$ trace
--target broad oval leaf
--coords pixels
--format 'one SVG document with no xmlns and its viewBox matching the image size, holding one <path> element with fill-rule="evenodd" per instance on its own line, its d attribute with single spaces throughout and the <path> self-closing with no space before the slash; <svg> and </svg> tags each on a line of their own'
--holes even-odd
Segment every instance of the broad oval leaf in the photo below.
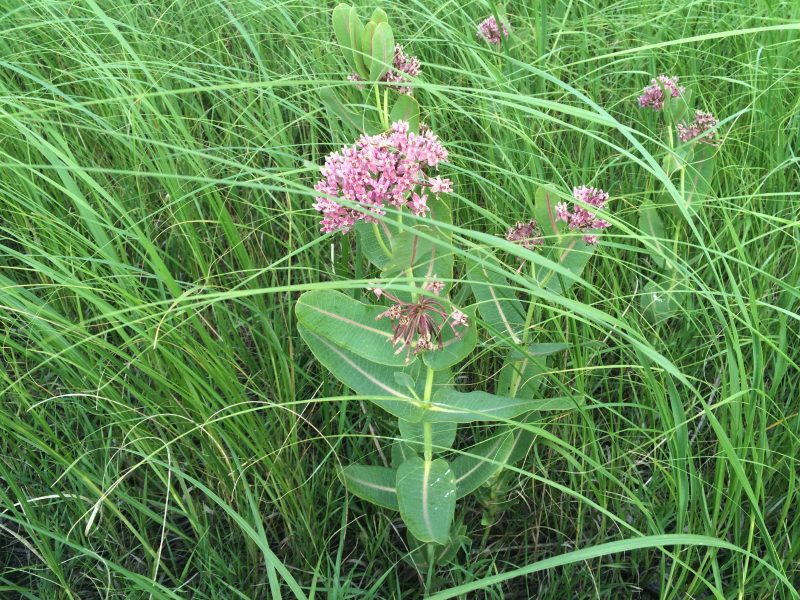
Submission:
<svg viewBox="0 0 800 600">
<path fill-rule="evenodd" d="M 444 421 L 454 421 L 459 423 L 500 421 L 512 418 L 524 413 L 534 411 L 560 411 L 574 409 L 582 403 L 582 398 L 570 397 L 559 397 L 542 399 L 518 398 L 499 396 L 481 391 L 461 392 L 445 387 L 434 393 L 432 405 L 423 413 L 422 420 L 431 422 Z"/>
<path fill-rule="evenodd" d="M 376 505 L 395 510 L 399 510 L 395 486 L 396 480 L 396 470 L 384 467 L 352 464 L 339 470 L 340 477 L 347 490 L 353 494 Z"/>
<path fill-rule="evenodd" d="M 556 205 L 559 201 L 559 198 L 555 191 L 541 185 L 537 190 L 535 195 L 534 210 L 534 216 L 538 226 L 542 233 L 546 247 L 556 244 L 562 235 L 561 230 L 561 226 L 556 216 Z"/>
<path fill-rule="evenodd" d="M 375 82 L 379 81 L 392 65 L 394 57 L 394 48 L 395 44 L 392 30 L 386 21 L 377 24 L 373 37 L 369 80 Z"/>
<path fill-rule="evenodd" d="M 503 275 L 485 265 L 475 263 L 470 268 L 468 277 L 472 291 L 478 303 L 477 308 L 482 319 L 491 330 L 503 338 L 512 340 L 516 344 L 520 344 L 525 323 L 525 312 L 521 303 Z"/>
<path fill-rule="evenodd" d="M 389 119 L 391 123 L 402 121 L 408 122 L 410 131 L 417 133 L 419 132 L 420 114 L 420 108 L 418 103 L 411 95 L 403 94 L 398 97 L 390 112 Z"/>
<path fill-rule="evenodd" d="M 407 391 L 396 383 L 396 372 L 406 370 L 413 378 L 418 368 L 419 362 L 414 362 L 411 366 L 404 369 L 371 362 L 342 347 L 338 346 L 326 338 L 305 328 L 302 324 L 297 324 L 298 331 L 318 361 L 338 379 L 358 394 L 368 397 L 371 402 L 396 417 L 411 421 L 418 421 L 422 419 L 423 410 L 421 403 L 409 396 Z"/>
<path fill-rule="evenodd" d="M 663 268 L 665 264 L 665 249 L 664 245 L 666 238 L 665 229 L 657 208 L 651 201 L 644 201 L 639 208 L 639 227 L 645 235 L 649 238 L 651 243 L 656 247 L 652 250 L 648 248 L 648 253 L 656 264 Z"/>
<path fill-rule="evenodd" d="M 714 157 L 717 150 L 715 146 L 704 143 L 695 143 L 692 161 L 686 169 L 685 185 L 683 195 L 686 209 L 692 214 L 697 212 L 705 199 L 710 195 L 712 188 L 711 182 L 714 170 Z"/>
<path fill-rule="evenodd" d="M 399 233 L 398 226 L 390 221 L 385 220 L 375 223 L 367 223 L 363 221 L 356 222 L 355 229 L 361 245 L 361 250 L 365 257 L 374 265 L 380 269 L 385 268 L 391 257 L 391 249 L 393 245 L 394 239 Z M 383 249 L 389 250 L 389 254 Z"/>
<path fill-rule="evenodd" d="M 372 40 L 376 26 L 376 22 L 370 21 L 365 25 L 361 36 L 360 45 L 361 56 L 368 74 L 371 64 Z"/>
<path fill-rule="evenodd" d="M 386 365 L 403 367 L 407 365 L 406 352 L 397 353 L 395 347 L 391 342 L 392 334 L 389 320 L 376 321 L 377 317 L 387 309 L 385 307 L 363 304 L 338 291 L 332 290 L 313 290 L 303 294 L 298 298 L 295 309 L 298 320 L 306 328 L 327 338 L 336 344 L 370 361 Z"/>
<path fill-rule="evenodd" d="M 439 237 L 438 231 L 432 227 L 418 224 L 411 228 L 402 230 L 393 239 L 392 256 L 383 267 L 382 276 L 387 278 L 405 274 L 410 270 L 414 277 L 420 280 L 419 284 L 426 280 L 436 278 L 448 283 L 453 277 L 454 255 L 446 247 L 435 242 Z"/>
<path fill-rule="evenodd" d="M 353 53 L 353 48 L 351 42 L 351 35 L 350 18 L 351 8 L 349 4 L 341 3 L 334 8 L 332 20 L 334 33 L 341 50 L 346 61 L 349 66 L 354 72 L 358 72 L 357 67 Z"/>
<path fill-rule="evenodd" d="M 456 499 L 456 487 L 454 475 L 448 463 L 442 459 L 426 461 L 418 457 L 413 457 L 401 464 L 397 471 L 396 482 L 397 497 L 400 513 L 407 527 L 414 537 L 423 542 L 434 542 L 440 544 L 447 544 L 454 515 Z"/>
<path fill-rule="evenodd" d="M 399 467 L 399 465 L 413 457 L 418 456 L 414 449 L 402 440 L 397 440 L 392 444 L 391 451 L 391 461 L 392 467 Z"/>
<path fill-rule="evenodd" d="M 499 395 L 514 397 L 535 397 L 538 393 L 548 369 L 544 357 L 527 357 L 523 356 L 516 360 L 507 360 L 501 369 L 497 382 L 497 391 Z"/>
<path fill-rule="evenodd" d="M 320 98 L 327 111 L 333 116 L 342 121 L 343 124 L 354 132 L 363 132 L 365 127 L 364 119 L 359 115 L 348 109 L 335 92 L 330 88 L 321 88 L 318 92 Z"/>
<path fill-rule="evenodd" d="M 388 23 L 388 15 L 384 10 L 380 8 L 376 8 L 373 12 L 371 19 L 375 24 Z"/>
<path fill-rule="evenodd" d="M 457 424 L 453 422 L 435 422 L 431 423 L 415 422 L 410 422 L 399 418 L 399 429 L 405 443 L 417 453 L 422 453 L 424 450 L 424 432 L 426 425 L 430 427 L 431 431 L 431 441 L 434 454 L 444 452 L 452 448 L 456 436 L 457 428 Z"/>
<path fill-rule="evenodd" d="M 467 328 L 458 328 L 458 336 L 447 323 L 443 328 L 441 336 L 442 348 L 437 348 L 422 354 L 422 360 L 429 367 L 437 371 L 451 367 L 467 357 L 474 349 L 477 344 L 478 336 L 476 323 L 473 315 L 469 315 Z"/>
<path fill-rule="evenodd" d="M 685 305 L 687 293 L 686 281 L 674 270 L 671 275 L 659 275 L 656 280 L 648 282 L 645 286 L 641 298 L 642 311 L 651 323 L 658 323 L 670 318 L 687 309 Z"/>
<path fill-rule="evenodd" d="M 494 476 L 508 460 L 514 447 L 516 439 L 514 433 L 506 428 L 503 428 L 500 433 L 463 451 L 452 463 L 457 489 L 457 498 L 461 498 L 474 491 Z"/>
<path fill-rule="evenodd" d="M 369 75 L 369 71 L 366 67 L 361 47 L 361 43 L 364 27 L 359 17 L 357 8 L 353 7 L 350 11 L 349 18 L 349 24 L 350 46 L 356 67 L 356 72 L 362 79 L 366 79 Z"/>
<path fill-rule="evenodd" d="M 570 234 L 562 236 L 556 245 L 548 251 L 548 258 L 571 273 L 572 278 L 544 265 L 536 265 L 536 279 L 540 286 L 555 293 L 563 293 L 580 280 L 580 275 L 594 252 L 595 246 L 586 243 L 581 235 Z"/>
</svg>

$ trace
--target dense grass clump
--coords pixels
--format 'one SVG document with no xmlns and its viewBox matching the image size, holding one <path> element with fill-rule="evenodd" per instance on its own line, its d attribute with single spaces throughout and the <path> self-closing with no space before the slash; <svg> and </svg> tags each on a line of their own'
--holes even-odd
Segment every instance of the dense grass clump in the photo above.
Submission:
<svg viewBox="0 0 800 600">
<path fill-rule="evenodd" d="M 792 0 L 740 2 L 554 0 L 508 3 L 515 44 L 495 48 L 476 40 L 476 26 L 496 9 L 488 3 L 403 2 L 384 6 L 424 73 L 416 88 L 427 121 L 448 149 L 457 253 L 475 251 L 475 231 L 501 236 L 512 223 L 529 218 L 537 185 L 598 185 L 611 194 L 615 220 L 567 305 L 541 305 L 538 327 L 560 329 L 573 348 L 553 365 L 548 381 L 584 393 L 587 405 L 541 425 L 529 456 L 458 508 L 468 534 L 455 566 L 425 573 L 407 556 L 406 534 L 396 515 L 347 495 L 335 473 L 342 462 L 380 462 L 394 435 L 394 423 L 327 375 L 298 336 L 292 302 L 321 282 L 361 288 L 373 273 L 354 251 L 354 238 L 320 234 L 312 187 L 325 156 L 354 137 L 322 107 L 317 91 L 324 85 L 350 86 L 331 33 L 330 6 L 308 1 L 31 0 L 0 3 L 0 361 L 0 598 L 414 598 L 466 585 L 465 598 L 797 598 L 800 581 L 800 343 L 800 63 L 800 4 Z M 643 86 L 658 73 L 679 74 L 698 105 L 721 120 L 713 192 L 692 220 L 674 216 L 679 237 L 667 242 L 686 277 L 677 316 L 655 325 L 642 314 L 640 296 L 655 272 L 636 215 L 641 202 L 670 203 L 659 174 L 665 148 L 663 123 L 635 102 Z M 460 384 L 492 388 L 499 362 L 489 339 L 462 367 Z M 478 426 L 464 436 L 479 439 L 487 432 Z"/>
</svg>

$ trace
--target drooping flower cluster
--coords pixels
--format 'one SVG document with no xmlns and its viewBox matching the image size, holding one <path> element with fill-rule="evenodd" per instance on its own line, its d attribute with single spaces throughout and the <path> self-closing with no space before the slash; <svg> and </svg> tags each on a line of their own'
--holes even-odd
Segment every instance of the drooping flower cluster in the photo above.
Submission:
<svg viewBox="0 0 800 600">
<path fill-rule="evenodd" d="M 716 127 L 718 123 L 717 119 L 710 113 L 699 110 L 695 110 L 695 120 L 689 124 L 682 122 L 677 125 L 677 130 L 680 141 L 685 142 L 698 138 L 699 142 L 716 145 L 718 141 L 716 131 L 709 131 Z"/>
<path fill-rule="evenodd" d="M 512 227 L 507 230 L 506 236 L 506 240 L 516 243 L 529 250 L 533 250 L 542 245 L 544 241 L 541 235 L 541 231 L 535 219 L 528 222 L 518 222 Z"/>
<path fill-rule="evenodd" d="M 502 36 L 507 39 L 510 34 L 511 26 L 505 22 L 498 23 L 495 16 L 490 16 L 478 25 L 477 33 L 478 37 L 483 39 L 490 44 L 500 46 L 501 44 L 501 27 L 502 29 Z"/>
<path fill-rule="evenodd" d="M 410 133 L 408 122 L 400 121 L 393 124 L 389 132 L 372 136 L 364 135 L 352 146 L 329 155 L 322 170 L 323 177 L 314 187 L 322 195 L 317 197 L 313 207 L 323 215 L 321 226 L 322 232 L 347 231 L 359 220 L 374 222 L 374 215 L 384 215 L 386 205 L 398 208 L 407 207 L 414 215 L 421 216 L 428 212 L 426 187 L 435 194 L 451 191 L 451 181 L 440 177 L 430 178 L 425 171 L 447 159 L 448 153 L 430 129 L 421 134 Z M 336 199 L 343 199 L 356 205 L 344 206 Z"/>
<path fill-rule="evenodd" d="M 665 96 L 665 90 L 672 98 L 677 98 L 685 91 L 685 87 L 679 85 L 677 76 L 673 77 L 662 74 L 651 80 L 650 84 L 643 89 L 643 93 L 639 96 L 638 101 L 641 108 L 651 108 L 659 112 L 663 107 Z"/>
<path fill-rule="evenodd" d="M 561 202 L 556 205 L 556 219 L 566 222 L 571 230 L 578 230 L 585 233 L 583 238 L 586 243 L 593 245 L 597 243 L 599 237 L 595 234 L 586 232 L 610 227 L 610 223 L 600 218 L 582 206 L 575 204 L 570 209 L 565 202 Z M 603 209 L 610 196 L 601 189 L 583 186 L 573 188 L 573 198 L 598 209 Z"/>
<path fill-rule="evenodd" d="M 381 82 L 402 84 L 410 81 L 421 73 L 421 64 L 417 57 L 405 54 L 402 44 L 396 44 L 394 49 L 393 64 L 391 68 L 380 78 Z M 414 89 L 407 85 L 401 85 L 394 88 L 398 93 L 403 94 L 412 95 Z M 354 82 L 360 82 L 364 80 L 356 73 L 352 73 L 348 76 L 348 80 Z"/>
<path fill-rule="evenodd" d="M 368 289 L 379 298 L 386 297 L 393 303 L 387 310 L 377 316 L 376 320 L 386 318 L 392 321 L 393 336 L 390 340 L 393 345 L 397 346 L 396 355 L 406 349 L 406 360 L 410 362 L 411 354 L 416 355 L 422 352 L 443 348 L 443 343 L 441 337 L 445 327 L 449 327 L 456 337 L 460 337 L 463 328 L 468 326 L 468 316 L 456 309 L 449 314 L 442 302 L 432 296 L 421 296 L 416 301 L 406 302 L 381 288 Z M 422 288 L 438 296 L 444 289 L 443 281 L 433 280 Z"/>
</svg>

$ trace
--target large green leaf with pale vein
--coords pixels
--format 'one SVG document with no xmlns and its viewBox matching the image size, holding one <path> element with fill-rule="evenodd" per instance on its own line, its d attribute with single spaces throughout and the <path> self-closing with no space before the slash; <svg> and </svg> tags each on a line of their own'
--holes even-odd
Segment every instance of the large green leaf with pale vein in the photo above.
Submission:
<svg viewBox="0 0 800 600">
<path fill-rule="evenodd" d="M 499 273 L 483 264 L 473 264 L 470 268 L 468 277 L 472 291 L 477 301 L 477 308 L 481 317 L 488 327 L 499 336 L 505 339 L 509 339 L 516 343 L 520 343 L 525 323 L 525 314 L 522 304 L 510 287 L 507 280 Z"/>
<path fill-rule="evenodd" d="M 653 249 L 648 248 L 649 255 L 658 266 L 663 268 L 665 264 L 665 249 L 666 235 L 664 225 L 657 208 L 651 201 L 646 200 L 640 205 L 639 212 L 639 227 L 648 238 L 650 242 L 654 247 Z"/>
<path fill-rule="evenodd" d="M 332 290 L 314 290 L 302 294 L 297 301 L 295 310 L 299 322 L 308 329 L 323 336 L 356 354 L 373 362 L 393 366 L 403 366 L 407 364 L 405 351 L 397 354 L 395 346 L 391 342 L 391 323 L 388 319 L 376 320 L 379 315 L 385 311 L 386 307 L 363 304 L 338 291 Z"/>
<path fill-rule="evenodd" d="M 582 398 L 570 397 L 562 397 L 539 399 L 502 397 L 482 391 L 460 392 L 450 388 L 443 388 L 434 393 L 431 407 L 423 413 L 422 420 L 430 422 L 445 421 L 452 421 L 460 423 L 501 421 L 515 417 L 523 413 L 533 411 L 560 411 L 573 409 L 583 402 Z"/>
<path fill-rule="evenodd" d="M 426 461 L 418 457 L 413 457 L 401 464 L 397 471 L 396 486 L 399 509 L 404 522 L 415 538 L 422 542 L 433 542 L 446 545 L 449 539 L 450 528 L 453 521 L 456 499 L 456 488 L 455 477 L 448 463 L 443 459 Z"/>
<path fill-rule="evenodd" d="M 382 22 L 377 25 L 372 38 L 371 56 L 369 77 L 370 81 L 377 82 L 389 69 L 393 63 L 395 43 L 391 27 L 386 22 Z"/>
<path fill-rule="evenodd" d="M 508 460 L 514 447 L 515 441 L 515 436 L 513 432 L 504 428 L 502 433 L 468 448 L 452 462 L 452 469 L 456 477 L 457 497 L 462 498 L 482 485 L 498 472 Z"/>
<path fill-rule="evenodd" d="M 345 348 L 340 347 L 326 338 L 307 329 L 302 324 L 298 324 L 298 331 L 318 361 L 338 379 L 358 394 L 365 396 L 379 407 L 397 417 L 410 421 L 420 421 L 423 410 L 419 402 L 410 397 L 407 389 L 397 383 L 396 373 L 406 371 L 415 381 L 418 370 L 418 361 L 403 369 L 371 362 Z"/>
<path fill-rule="evenodd" d="M 712 193 L 712 180 L 714 169 L 715 156 L 717 148 L 709 144 L 697 142 L 694 147 L 694 152 L 692 163 L 687 165 L 684 189 L 684 198 L 686 209 L 692 214 L 696 213 Z"/>
<path fill-rule="evenodd" d="M 448 450 L 452 447 L 455 440 L 457 429 L 457 424 L 453 422 L 436 422 L 432 423 L 428 423 L 431 429 L 431 439 L 433 452 L 440 453 Z M 410 422 L 399 418 L 399 427 L 402 437 L 412 450 L 421 453 L 424 451 L 424 431 L 426 423 L 418 422 Z"/>
<path fill-rule="evenodd" d="M 596 246 L 588 244 L 584 241 L 582 235 L 570 234 L 561 237 L 558 243 L 547 251 L 546 257 L 561 267 L 567 270 L 570 275 L 566 275 L 543 265 L 536 265 L 536 278 L 540 286 L 555 293 L 563 293 L 580 281 L 580 275 L 594 252 Z"/>
<path fill-rule="evenodd" d="M 340 477 L 349 492 L 363 499 L 383 507 L 395 510 L 399 510 L 395 486 L 396 478 L 396 470 L 384 467 L 352 464 L 342 468 L 339 472 Z"/>
<path fill-rule="evenodd" d="M 332 21 L 334 33 L 343 55 L 353 72 L 357 72 L 358 69 L 353 52 L 353 47 L 351 41 L 351 30 L 350 19 L 351 7 L 347 4 L 342 3 L 335 7 L 333 11 Z"/>
</svg>

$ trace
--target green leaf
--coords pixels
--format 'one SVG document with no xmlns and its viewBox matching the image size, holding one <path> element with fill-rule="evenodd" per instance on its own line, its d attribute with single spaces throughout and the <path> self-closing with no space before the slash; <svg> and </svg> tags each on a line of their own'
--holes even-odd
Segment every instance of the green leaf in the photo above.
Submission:
<svg viewBox="0 0 800 600">
<path fill-rule="evenodd" d="M 376 29 L 376 22 L 370 21 L 365 25 L 361 37 L 360 44 L 360 48 L 362 55 L 362 59 L 368 74 L 371 64 L 372 42 L 375 29 Z"/>
<path fill-rule="evenodd" d="M 418 102 L 412 97 L 406 94 L 398 95 L 398 97 L 390 112 L 389 119 L 391 123 L 402 121 L 408 122 L 410 130 L 415 133 L 419 133 L 420 109 Z"/>
<path fill-rule="evenodd" d="M 503 428 L 502 433 L 475 445 L 467 449 L 452 462 L 452 469 L 455 475 L 457 490 L 457 498 L 461 498 L 472 492 L 485 483 L 501 470 L 511 454 L 514 447 L 516 438 L 512 431 Z"/>
<path fill-rule="evenodd" d="M 530 411 L 561 411 L 574 409 L 583 402 L 582 398 L 564 397 L 541 399 L 515 398 L 496 395 L 481 391 L 459 392 L 451 388 L 446 387 L 434 392 L 432 406 L 422 415 L 422 422 L 452 421 L 460 423 L 502 421 Z"/>
<path fill-rule="evenodd" d="M 531 358 L 521 357 L 516 360 L 507 360 L 502 367 L 497 380 L 497 394 L 504 396 L 536 397 L 548 369 L 544 358 L 536 357 Z M 512 386 L 517 388 L 512 390 Z"/>
<path fill-rule="evenodd" d="M 488 327 L 502 337 L 519 344 L 525 324 L 525 312 L 521 302 L 516 297 L 505 278 L 500 274 L 484 265 L 475 263 L 470 267 L 468 277 L 472 291 L 478 303 L 477 307 L 481 317 Z"/>
<path fill-rule="evenodd" d="M 385 22 L 380 22 L 376 27 L 373 37 L 369 80 L 373 82 L 378 82 L 389 69 L 393 63 L 395 42 L 391 27 Z"/>
<path fill-rule="evenodd" d="M 378 466 L 369 466 L 352 464 L 339 470 L 340 477 L 347 490 L 353 494 L 376 505 L 395 510 L 399 510 L 395 486 L 396 480 L 396 470 Z"/>
<path fill-rule="evenodd" d="M 709 197 L 712 189 L 711 185 L 714 169 L 714 159 L 717 148 L 707 143 L 695 143 L 692 163 L 687 166 L 685 179 L 684 198 L 686 209 L 692 213 L 696 213 L 705 199 Z"/>
<path fill-rule="evenodd" d="M 556 245 L 547 252 L 549 258 L 554 262 L 567 270 L 573 277 L 566 276 L 543 265 L 536 265 L 536 279 L 540 286 L 555 293 L 562 293 L 566 291 L 579 281 L 582 272 L 595 250 L 595 246 L 585 243 L 582 235 L 571 234 L 562 236 Z"/>
<path fill-rule="evenodd" d="M 433 452 L 438 453 L 445 452 L 451 448 L 455 440 L 457 429 L 457 424 L 453 422 L 436 422 L 428 424 L 431 428 Z M 410 422 L 399 418 L 399 426 L 400 432 L 404 440 L 415 452 L 422 453 L 424 450 L 424 429 L 426 424 L 421 422 Z"/>
<path fill-rule="evenodd" d="M 691 99 L 692 95 L 691 90 L 687 89 L 678 97 L 672 97 L 671 93 L 665 90 L 664 95 L 664 103 L 662 108 L 662 112 L 667 120 L 674 126 L 686 118 L 691 108 Z"/>
<path fill-rule="evenodd" d="M 428 553 L 431 548 L 430 544 L 420 542 L 408 531 L 407 536 L 409 551 L 407 558 L 414 567 L 424 572 L 431 566 L 438 568 L 453 562 L 460 548 L 469 546 L 471 542 L 470 538 L 466 535 L 466 526 L 462 523 L 456 523 L 451 527 L 448 544 L 435 546 L 432 558 Z"/>
<path fill-rule="evenodd" d="M 665 229 L 656 207 L 651 201 L 645 201 L 640 205 L 639 214 L 639 227 L 645 235 L 649 237 L 651 242 L 656 248 L 652 250 L 648 249 L 649 254 L 653 260 L 658 266 L 663 268 L 665 264 L 665 248 L 664 243 L 666 239 Z"/>
<path fill-rule="evenodd" d="M 414 277 L 419 279 L 418 283 L 435 278 L 448 282 L 453 279 L 453 254 L 444 246 L 432 241 L 439 238 L 438 231 L 431 226 L 419 224 L 402 231 L 393 238 L 392 256 L 383 267 L 382 277 L 389 278 L 405 275 L 407 269 L 411 269 Z"/>
<path fill-rule="evenodd" d="M 496 390 L 498 395 L 503 396 L 531 398 L 537 396 L 544 377 L 548 372 L 547 357 L 556 353 L 568 349 L 571 344 L 561 343 L 534 343 L 527 346 L 527 352 L 512 348 L 508 354 L 498 377 Z"/>
<path fill-rule="evenodd" d="M 467 328 L 458 327 L 459 336 L 456 335 L 450 325 L 446 324 L 443 328 L 441 336 L 442 348 L 422 353 L 422 360 L 429 367 L 437 371 L 451 367 L 467 357 L 474 349 L 477 344 L 478 338 L 477 327 L 474 316 L 470 314 L 468 320 Z M 448 306 L 447 300 L 442 299 L 443 305 Z"/>
<path fill-rule="evenodd" d="M 360 132 L 364 131 L 364 121 L 363 117 L 350 110 L 343 104 L 334 90 L 330 88 L 323 88 L 318 91 L 320 99 L 328 112 L 334 117 L 342 121 L 344 125 L 356 132 Z"/>
<path fill-rule="evenodd" d="M 353 52 L 353 46 L 351 42 L 351 32 L 350 17 L 351 9 L 350 5 L 342 3 L 335 7 L 333 14 L 333 27 L 335 36 L 346 61 L 353 72 L 358 72 L 357 66 Z"/>
<path fill-rule="evenodd" d="M 535 219 L 545 241 L 545 248 L 557 243 L 562 235 L 560 222 L 556 219 L 555 205 L 559 202 L 559 197 L 553 190 L 541 185 L 537 190 L 535 195 L 534 212 Z"/>
<path fill-rule="evenodd" d="M 384 269 L 390 259 L 383 249 L 385 247 L 391 251 L 394 239 L 399 233 L 398 226 L 390 221 L 385 220 L 374 224 L 361 221 L 357 222 L 354 228 L 361 244 L 361 249 L 363 253 L 371 263 L 380 269 Z M 378 234 L 383 242 L 383 246 L 378 242 Z M 378 233 L 376 235 L 376 225 Z"/>
<path fill-rule="evenodd" d="M 338 379 L 358 394 L 365 396 L 376 405 L 396 417 L 411 421 L 419 421 L 422 417 L 423 410 L 419 402 L 409 396 L 408 392 L 396 383 L 395 373 L 405 370 L 414 378 L 419 365 L 416 361 L 404 369 L 378 364 L 367 360 L 298 324 L 298 331 L 318 361 Z"/>
<path fill-rule="evenodd" d="M 373 13 L 371 17 L 371 21 L 372 21 L 376 24 L 384 23 L 388 23 L 388 16 L 386 12 L 380 8 L 376 8 Z"/>
<path fill-rule="evenodd" d="M 412 457 L 398 467 L 396 479 L 397 496 L 400 513 L 407 527 L 414 537 L 423 542 L 448 543 L 450 530 L 454 515 L 456 499 L 456 490 L 455 477 L 448 463 L 442 459 L 426 461 L 418 457 Z"/>
<path fill-rule="evenodd" d="M 395 378 L 395 382 L 400 386 L 409 390 L 415 390 L 417 386 L 417 382 L 410 376 L 410 374 L 404 371 L 394 373 Z"/>
<path fill-rule="evenodd" d="M 367 79 L 369 75 L 369 71 L 365 65 L 364 57 L 362 53 L 361 43 L 364 27 L 359 17 L 357 8 L 353 7 L 350 11 L 349 18 L 349 24 L 350 46 L 356 67 L 356 71 L 362 79 Z"/>
<path fill-rule="evenodd" d="M 402 440 L 397 440 L 392 444 L 391 451 L 391 463 L 394 468 L 399 467 L 399 465 L 413 457 L 418 456 L 414 449 Z"/>
<path fill-rule="evenodd" d="M 338 291 L 332 290 L 313 290 L 303 294 L 298 298 L 295 309 L 298 320 L 306 328 L 329 339 L 339 346 L 370 361 L 386 365 L 403 367 L 407 364 L 405 353 L 396 354 L 396 348 L 391 342 L 392 334 L 389 320 L 376 321 L 377 317 L 387 309 L 381 306 L 363 304 Z"/>
<path fill-rule="evenodd" d="M 641 298 L 642 309 L 649 322 L 658 323 L 670 318 L 686 310 L 687 285 L 684 279 L 676 270 L 667 275 L 659 275 L 656 280 L 648 282 L 645 286 Z"/>
</svg>

